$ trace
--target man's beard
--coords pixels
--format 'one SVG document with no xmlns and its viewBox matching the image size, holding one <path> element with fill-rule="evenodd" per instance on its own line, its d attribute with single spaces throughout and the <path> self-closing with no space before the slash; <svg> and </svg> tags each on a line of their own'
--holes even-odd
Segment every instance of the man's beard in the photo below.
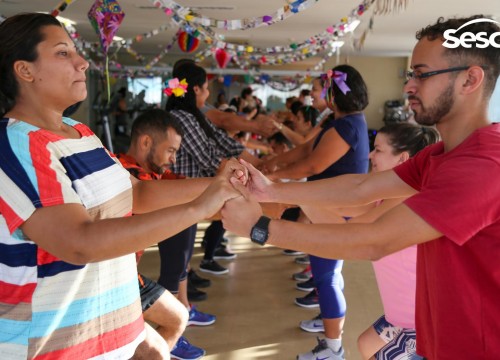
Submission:
<svg viewBox="0 0 500 360">
<path fill-rule="evenodd" d="M 421 125 L 432 126 L 438 123 L 443 117 L 449 113 L 454 104 L 455 100 L 453 96 L 453 84 L 449 84 L 449 85 L 439 96 L 435 101 L 433 106 L 426 110 L 420 101 L 421 112 L 415 112 L 415 121 Z M 415 99 L 421 101 L 416 97 L 412 97 L 410 94 L 409 100 Z"/>
<path fill-rule="evenodd" d="M 165 172 L 166 168 L 160 165 L 157 165 L 154 161 L 154 155 L 156 147 L 154 144 L 153 144 L 146 158 L 146 161 L 149 168 L 150 169 L 155 173 L 161 175 Z"/>
</svg>

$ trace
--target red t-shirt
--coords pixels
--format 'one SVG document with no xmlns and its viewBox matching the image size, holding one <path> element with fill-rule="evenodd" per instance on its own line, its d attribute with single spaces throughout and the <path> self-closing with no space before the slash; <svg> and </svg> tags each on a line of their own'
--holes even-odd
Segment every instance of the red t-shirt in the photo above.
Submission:
<svg viewBox="0 0 500 360">
<path fill-rule="evenodd" d="M 429 359 L 500 359 L 500 124 L 494 124 L 476 131 L 454 149 L 444 154 L 443 143 L 432 145 L 422 151 L 414 158 L 394 169 L 399 178 L 420 192 L 405 201 L 406 205 L 444 236 L 418 246 L 416 308 L 417 353 Z"/>
</svg>

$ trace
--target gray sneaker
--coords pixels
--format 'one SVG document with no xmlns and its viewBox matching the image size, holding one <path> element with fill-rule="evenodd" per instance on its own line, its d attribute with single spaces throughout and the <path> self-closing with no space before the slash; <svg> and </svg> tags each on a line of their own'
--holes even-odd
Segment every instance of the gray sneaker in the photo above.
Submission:
<svg viewBox="0 0 500 360">
<path fill-rule="evenodd" d="M 309 280 L 312 276 L 312 271 L 308 268 L 307 268 L 300 272 L 298 272 L 293 274 L 292 277 L 294 280 L 303 282 Z"/>
<path fill-rule="evenodd" d="M 300 328 L 305 331 L 313 333 L 322 332 L 324 332 L 324 325 L 322 319 L 321 313 L 314 317 L 313 319 L 301 321 L 299 325 Z"/>
<path fill-rule="evenodd" d="M 309 255 L 303 255 L 305 256 L 296 257 L 294 261 L 295 261 L 295 263 L 303 265 L 309 265 L 310 263 Z"/>
<path fill-rule="evenodd" d="M 326 345 L 326 340 L 317 338 L 318 344 L 312 351 L 305 353 L 297 355 L 297 360 L 345 360 L 343 347 L 341 347 L 339 351 L 335 352 Z"/>
</svg>

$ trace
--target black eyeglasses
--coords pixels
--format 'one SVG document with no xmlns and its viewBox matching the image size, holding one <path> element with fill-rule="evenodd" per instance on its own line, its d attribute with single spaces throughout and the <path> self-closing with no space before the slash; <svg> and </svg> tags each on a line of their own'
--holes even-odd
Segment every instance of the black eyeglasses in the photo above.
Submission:
<svg viewBox="0 0 500 360">
<path fill-rule="evenodd" d="M 406 73 L 406 77 L 407 81 L 412 80 L 422 80 L 430 77 L 436 75 L 450 72 L 454 72 L 466 70 L 470 68 L 470 66 L 462 66 L 458 67 L 453 67 L 445 69 L 426 72 L 424 73 L 418 73 L 414 71 L 407 71 Z"/>
</svg>

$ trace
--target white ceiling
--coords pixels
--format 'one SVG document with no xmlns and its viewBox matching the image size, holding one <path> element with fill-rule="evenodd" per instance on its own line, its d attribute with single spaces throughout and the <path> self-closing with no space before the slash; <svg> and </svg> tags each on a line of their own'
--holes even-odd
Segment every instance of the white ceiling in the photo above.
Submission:
<svg viewBox="0 0 500 360">
<path fill-rule="evenodd" d="M 408 56 L 415 42 L 415 31 L 426 25 L 435 22 L 438 17 L 466 16 L 481 13 L 500 20 L 500 0 L 385 0 L 391 2 L 407 2 L 405 11 L 375 16 L 372 30 L 367 36 L 362 51 L 355 51 L 351 45 L 353 39 L 359 38 L 367 28 L 375 6 L 361 16 L 361 24 L 341 50 L 341 54 L 353 54 L 363 56 Z M 318 0 L 315 4 L 283 21 L 272 25 L 248 30 L 216 31 L 224 35 L 227 42 L 244 43 L 255 47 L 286 46 L 292 43 L 300 43 L 315 35 L 324 31 L 327 27 L 338 23 L 342 17 L 349 15 L 362 1 L 358 0 Z M 196 6 L 204 7 L 209 6 L 223 8 L 216 10 L 201 9 L 196 11 L 204 16 L 219 19 L 235 19 L 259 17 L 273 13 L 288 2 L 284 0 L 176 0 L 183 6 L 192 8 Z M 160 10 L 153 7 L 151 0 L 118 0 L 126 15 L 117 35 L 125 39 L 130 39 L 170 23 L 169 17 Z M 85 40 L 96 41 L 97 37 L 88 20 L 87 13 L 94 1 L 88 0 L 74 0 L 61 15 L 75 21 L 77 30 Z M 26 11 L 43 11 L 48 12 L 59 5 L 60 0 L 0 0 L 0 15 L 7 16 Z M 146 57 L 146 62 L 157 54 L 171 41 L 177 29 L 173 28 L 158 35 L 132 45 L 135 50 Z M 160 65 L 170 64 L 180 56 L 186 57 L 187 53 L 182 53 L 176 44 L 169 54 L 160 61 Z M 297 68 L 305 68 L 316 64 L 321 59 L 317 56 L 296 64 Z M 133 65 L 140 65 L 123 52 L 119 61 Z M 277 70 L 281 67 L 275 66 Z"/>
</svg>

